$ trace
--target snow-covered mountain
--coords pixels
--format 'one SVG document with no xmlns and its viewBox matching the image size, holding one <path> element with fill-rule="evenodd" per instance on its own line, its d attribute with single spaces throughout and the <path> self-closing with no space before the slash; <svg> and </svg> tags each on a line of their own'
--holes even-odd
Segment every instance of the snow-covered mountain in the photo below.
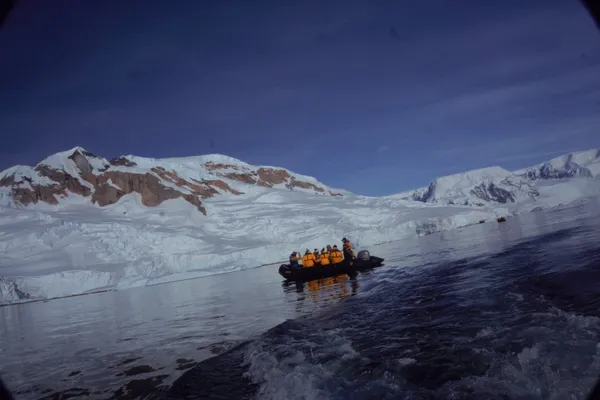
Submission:
<svg viewBox="0 0 600 400">
<path fill-rule="evenodd" d="M 579 177 L 586 178 L 597 177 L 600 173 L 600 148 L 592 150 L 570 153 L 535 166 L 512 172 L 499 167 L 490 167 L 437 178 L 431 182 L 429 186 L 393 195 L 394 198 L 430 203 L 450 205 L 483 206 L 495 203 L 508 204 L 537 199 L 539 195 L 539 191 L 535 181 L 540 180 L 575 178 Z"/>
<path fill-rule="evenodd" d="M 261 166 L 253 166 L 234 158 L 218 154 L 183 158 L 154 159 L 132 156 L 123 156 L 109 161 L 79 147 L 53 155 L 43 160 L 34 167 L 24 166 L 15 166 L 0 173 L 0 204 L 18 206 L 42 203 L 53 205 L 85 201 L 102 207 L 116 203 L 126 194 L 139 193 L 144 206 L 156 206 L 170 199 L 181 198 L 196 207 L 202 214 L 206 215 L 206 209 L 203 204 L 203 200 L 216 196 L 240 196 L 260 188 L 271 188 L 301 191 L 331 196 L 343 196 L 345 191 L 331 189 L 314 178 L 294 173 L 282 168 Z"/>
<path fill-rule="evenodd" d="M 435 203 L 451 205 L 482 206 L 492 203 L 507 204 L 529 199 L 534 200 L 540 195 L 533 185 L 525 179 L 500 167 L 491 167 L 438 178 L 431 182 L 430 186 L 395 195 L 395 197 L 427 203 Z"/>
<path fill-rule="evenodd" d="M 595 177 L 600 175 L 600 149 L 590 149 L 592 150 L 570 153 L 557 157 L 547 162 L 528 168 L 514 172 L 522 177 L 530 180 L 545 179 L 558 179 L 576 177 Z"/>
<path fill-rule="evenodd" d="M 161 159 L 142 158 L 130 155 L 108 160 L 77 147 L 51 156 L 32 167 L 14 166 L 0 173 L 0 303 L 39 298 L 49 298 L 105 289 L 141 286 L 238 270 L 285 260 L 291 251 L 317 248 L 336 243 L 345 235 L 359 248 L 385 242 L 494 220 L 498 217 L 600 196 L 600 181 L 597 177 L 598 150 L 567 155 L 538 166 L 515 173 L 494 167 L 438 178 L 427 187 L 391 196 L 379 197 L 358 196 L 347 191 L 331 188 L 315 179 L 278 167 L 256 166 L 222 155 Z M 574 173 L 563 179 L 548 179 L 565 176 L 531 171 L 548 171 L 547 163 L 556 170 L 581 171 L 584 167 L 589 173 Z"/>
</svg>

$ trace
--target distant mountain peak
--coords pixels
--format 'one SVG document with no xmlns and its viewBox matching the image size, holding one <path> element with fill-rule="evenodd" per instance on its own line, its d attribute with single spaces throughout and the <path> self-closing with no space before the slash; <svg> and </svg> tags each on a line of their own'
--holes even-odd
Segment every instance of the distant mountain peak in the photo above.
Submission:
<svg viewBox="0 0 600 400">
<path fill-rule="evenodd" d="M 552 159 L 546 162 L 527 168 L 515 172 L 515 173 L 529 180 L 548 179 L 562 179 L 576 177 L 594 177 L 600 175 L 600 149 L 590 149 L 590 150 L 568 153 Z"/>
</svg>

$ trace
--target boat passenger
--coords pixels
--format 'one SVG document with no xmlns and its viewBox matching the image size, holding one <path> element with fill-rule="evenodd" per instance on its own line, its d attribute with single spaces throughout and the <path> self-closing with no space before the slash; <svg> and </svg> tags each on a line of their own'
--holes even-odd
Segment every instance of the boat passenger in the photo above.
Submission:
<svg viewBox="0 0 600 400">
<path fill-rule="evenodd" d="M 333 245 L 332 252 L 331 250 L 330 257 L 330 263 L 333 264 L 337 264 L 343 261 L 343 257 L 342 253 L 337 247 L 337 245 Z"/>
<path fill-rule="evenodd" d="M 300 259 L 299 253 L 294 251 L 289 257 L 289 263 L 290 267 L 295 268 L 300 268 L 300 267 L 299 263 Z"/>
<path fill-rule="evenodd" d="M 311 253 L 309 249 L 306 249 L 304 256 L 302 258 L 302 263 L 304 268 L 314 267 L 316 259 L 313 253 Z"/>
<path fill-rule="evenodd" d="M 313 254 L 315 257 L 316 262 L 319 262 L 320 258 L 320 254 L 318 250 L 318 249 L 315 248 L 313 252 Z"/>
<path fill-rule="evenodd" d="M 329 265 L 330 263 L 330 256 L 329 252 L 326 251 L 324 247 L 321 251 L 320 258 L 320 262 L 322 266 Z"/>
<path fill-rule="evenodd" d="M 354 259 L 355 257 L 350 241 L 348 240 L 344 237 L 342 240 L 343 244 L 343 253 L 344 259 Z"/>
</svg>

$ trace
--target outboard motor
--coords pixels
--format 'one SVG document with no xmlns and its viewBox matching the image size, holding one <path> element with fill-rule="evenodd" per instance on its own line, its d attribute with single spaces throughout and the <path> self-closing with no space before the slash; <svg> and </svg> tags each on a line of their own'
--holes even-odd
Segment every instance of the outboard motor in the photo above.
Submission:
<svg viewBox="0 0 600 400">
<path fill-rule="evenodd" d="M 358 252 L 357 259 L 360 260 L 365 261 L 369 261 L 370 259 L 370 254 L 368 250 L 362 250 Z"/>
</svg>

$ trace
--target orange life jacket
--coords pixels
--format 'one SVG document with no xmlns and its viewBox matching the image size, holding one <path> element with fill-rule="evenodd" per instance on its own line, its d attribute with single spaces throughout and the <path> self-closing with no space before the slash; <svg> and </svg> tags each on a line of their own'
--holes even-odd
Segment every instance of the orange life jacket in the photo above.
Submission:
<svg viewBox="0 0 600 400">
<path fill-rule="evenodd" d="M 334 249 L 331 253 L 330 260 L 331 264 L 335 264 L 339 263 L 343 261 L 343 256 L 342 252 L 338 249 Z"/>
<path fill-rule="evenodd" d="M 314 254 L 310 253 L 309 254 L 305 254 L 302 258 L 302 263 L 304 267 L 313 267 L 315 263 L 316 260 Z"/>
<path fill-rule="evenodd" d="M 321 265 L 330 265 L 329 254 L 325 252 L 320 255 L 320 261 Z"/>
</svg>

